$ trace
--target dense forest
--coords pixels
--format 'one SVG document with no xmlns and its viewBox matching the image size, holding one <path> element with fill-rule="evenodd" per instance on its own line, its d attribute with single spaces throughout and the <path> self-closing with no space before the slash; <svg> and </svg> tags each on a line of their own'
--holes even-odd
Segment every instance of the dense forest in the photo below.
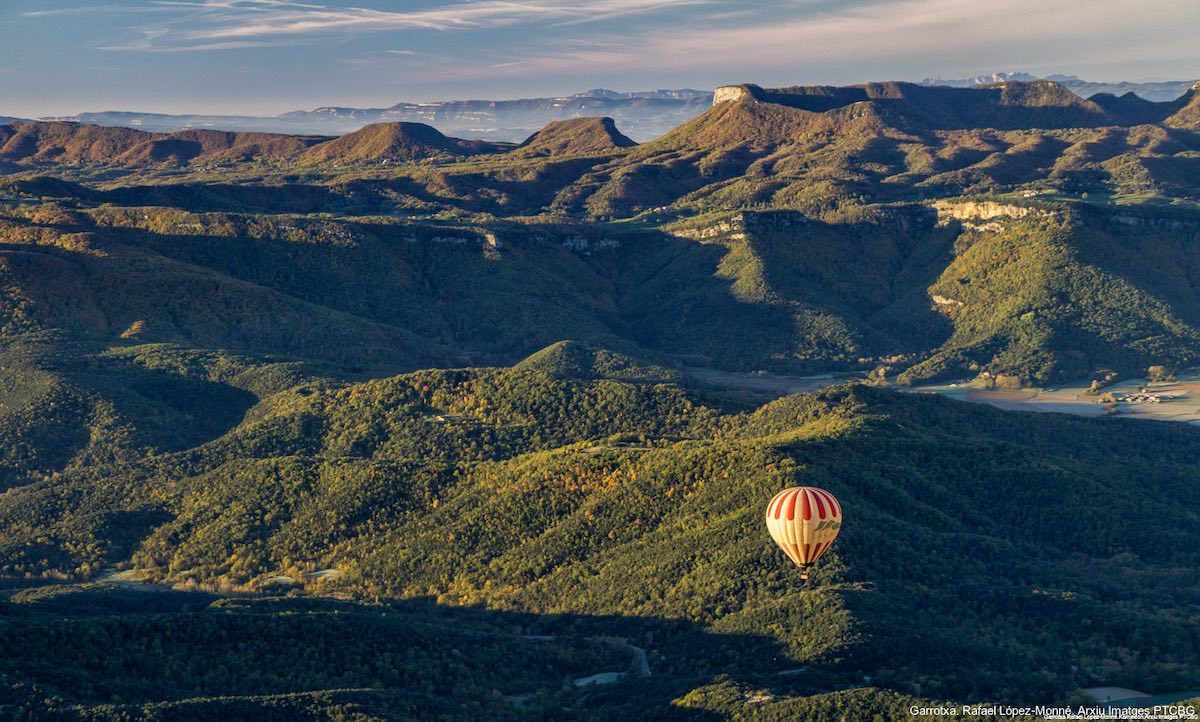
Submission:
<svg viewBox="0 0 1200 722">
<path fill-rule="evenodd" d="M 57 123 L 0 124 L 0 650 L 0 721 L 208 720 L 740 719 L 885 720 L 940 703 L 1085 704 L 1082 689 L 1107 684 L 1171 696 L 1197 690 L 1200 677 L 1200 431 L 1188 424 L 1007 412 L 909 391 L 934 380 L 1010 388 L 1187 369 L 1200 360 L 1200 213 L 1197 209 L 1195 96 L 1132 109 L 1036 83 L 950 92 L 891 83 L 844 89 L 745 89 L 657 141 L 634 145 L 608 120 L 557 123 L 518 147 L 460 141 L 405 123 L 331 139 L 197 132 L 179 137 Z M 807 583 L 770 540 L 761 515 L 781 487 L 819 485 L 841 500 L 846 525 Z M 786 395 L 716 384 L 712 372 L 751 378 L 765 372 L 840 375 L 817 393 Z"/>
<path fill-rule="evenodd" d="M 804 670 L 771 695 L 793 697 L 868 684 L 922 697 L 1039 702 L 1070 699 L 1078 687 L 1101 681 L 1166 691 L 1188 687 L 1200 672 L 1195 605 L 1200 593 L 1194 544 L 1200 495 L 1193 471 L 1200 438 L 1186 426 L 1011 414 L 934 397 L 902 395 L 858 385 L 752 406 L 721 392 L 664 381 L 670 370 L 642 367 L 619 354 L 560 344 L 511 369 L 424 371 L 357 383 L 312 379 L 264 396 L 233 427 L 181 451 L 139 444 L 153 439 L 154 412 L 110 421 L 123 432 L 107 443 L 101 429 L 59 469 L 16 481 L 3 499 L 0 568 L 15 584 L 4 609 L 8 675 L 23 688 L 71 703 L 126 703 L 173 698 L 243 697 L 331 689 L 410 687 L 404 669 L 375 668 L 391 655 L 413 655 L 418 631 L 386 632 L 391 614 L 442 614 L 441 608 L 477 610 L 480 623 L 500 627 L 496 655 L 515 632 L 584 645 L 540 674 L 584 678 L 584 671 L 630 673 L 629 657 L 583 642 L 614 638 L 645 649 L 654 676 L 645 681 L 665 711 L 708 698 L 696 685 L 726 675 L 736 684 L 758 686 L 783 671 Z M 761 506 L 778 488 L 799 482 L 835 492 L 852 520 L 809 584 L 803 583 L 761 529 Z M 557 705 L 572 704 L 545 676 L 489 678 L 487 657 L 477 657 L 478 689 L 539 689 Z M 153 348 L 139 363 L 171 364 L 183 379 L 237 360 L 202 363 Z M 107 664 L 133 676 L 81 696 L 79 680 Z M 292 613 L 287 601 L 254 600 L 279 595 L 365 601 Z M 269 659 L 268 648 L 282 655 L 270 678 L 234 673 L 236 665 Z M 320 629 L 330 618 L 365 638 L 348 649 Z M 193 671 L 217 653 L 232 655 L 229 677 Z M 129 591 L 132 577 L 193 592 Z M 404 648 L 362 652 L 376 635 L 406 641 Z M 34 439 L 49 418 L 38 416 L 21 431 Z M 166 677 L 147 681 L 133 671 L 147 665 Z M 79 612 L 67 627 L 58 615 Z"/>
</svg>

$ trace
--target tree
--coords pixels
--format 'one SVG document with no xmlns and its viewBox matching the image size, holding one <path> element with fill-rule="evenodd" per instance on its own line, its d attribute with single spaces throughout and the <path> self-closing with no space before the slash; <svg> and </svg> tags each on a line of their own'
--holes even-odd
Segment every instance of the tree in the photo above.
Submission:
<svg viewBox="0 0 1200 722">
<path fill-rule="evenodd" d="M 1175 377 L 1173 371 L 1164 365 L 1152 365 L 1148 367 L 1146 377 L 1148 381 L 1157 382 L 1172 381 Z"/>
</svg>

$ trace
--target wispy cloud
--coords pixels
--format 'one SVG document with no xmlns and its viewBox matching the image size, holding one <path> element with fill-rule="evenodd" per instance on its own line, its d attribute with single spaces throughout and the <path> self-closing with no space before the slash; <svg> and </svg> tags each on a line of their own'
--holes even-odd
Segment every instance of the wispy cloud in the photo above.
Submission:
<svg viewBox="0 0 1200 722">
<path fill-rule="evenodd" d="M 532 23 L 545 24 L 573 24 L 592 23 L 629 15 L 650 13 L 688 6 L 708 5 L 716 0 L 495 0 L 461 1 L 418 10 L 401 11 L 272 0 L 151 0 L 151 5 L 159 11 L 174 12 L 177 17 L 141 29 L 143 37 L 135 41 L 108 44 L 100 47 L 109 50 L 211 50 L 257 46 L 244 44 L 285 37 L 312 39 L 333 34 L 371 33 L 408 30 L 446 31 L 461 29 L 500 27 Z M 79 11 L 109 10 L 115 6 L 93 6 L 75 9 Z"/>
<path fill-rule="evenodd" d="M 1196 13 L 1196 0 L 1143 0 L 1141 13 L 1130 13 L 1126 0 L 1090 0 L 1085 9 L 1072 0 L 885 0 L 850 5 L 841 9 L 724 28 L 691 28 L 658 39 L 646 62 L 676 68 L 683 59 L 701 59 L 707 66 L 735 68 L 772 68 L 871 61 L 888 63 L 945 57 L 974 58 L 990 67 L 996 57 L 1007 58 L 1010 66 L 1044 66 L 1057 62 L 1074 65 L 1089 61 L 1105 63 L 1133 60 L 1146 53 L 1178 60 L 1195 59 L 1195 39 L 1179 30 L 1178 21 Z"/>
<path fill-rule="evenodd" d="M 692 70 L 699 67 L 743 71 L 792 65 L 815 65 L 977 52 L 982 66 L 994 63 L 984 52 L 1007 58 L 1014 69 L 1024 60 L 1044 67 L 1065 58 L 1078 63 L 1164 58 L 1186 59 L 1193 51 L 1173 20 L 1194 13 L 1196 0 L 1143 0 L 1144 12 L 1129 14 L 1127 0 L 1091 0 L 1083 11 L 1074 0 L 808 0 L 759 2 L 744 6 L 725 0 L 455 0 L 410 10 L 391 10 L 380 0 L 372 7 L 344 7 L 325 2 L 282 0 L 142 0 L 137 8 L 153 12 L 131 14 L 134 6 L 108 3 L 25 13 L 32 16 L 72 12 L 126 12 L 138 18 L 133 37 L 96 45 L 103 50 L 133 52 L 201 52 L 322 43 L 334 38 L 407 31 L 441 32 L 521 26 L 542 28 L 549 41 L 508 48 L 480 48 L 478 53 L 461 57 L 452 75 L 467 78 L 498 70 L 511 76 L 544 72 L 637 67 L 667 70 Z M 659 22 L 625 22 L 621 32 L 610 35 L 564 28 L 657 13 Z M 550 53 L 545 46 L 563 37 L 584 43 L 609 39 L 613 45 L 605 54 L 581 46 Z M 1039 45 L 1036 58 L 1021 52 Z M 391 55 L 411 55 L 411 50 L 394 50 Z"/>
<path fill-rule="evenodd" d="M 843 66 L 886 68 L 871 71 L 873 80 L 895 72 L 898 64 L 920 64 L 937 73 L 949 57 L 964 74 L 998 69 L 1043 71 L 1047 68 L 1161 61 L 1196 65 L 1194 38 L 1179 31 L 1178 19 L 1196 13 L 1196 0 L 1144 0 L 1145 12 L 1130 15 L 1126 0 L 1091 0 L 1084 12 L 1073 0 L 875 0 L 841 5 L 810 6 L 803 12 L 778 12 L 767 21 L 763 13 L 726 15 L 727 22 L 691 23 L 664 33 L 661 28 L 617 35 L 590 37 L 591 42 L 606 49 L 573 47 L 532 53 L 523 60 L 485 66 L 510 75 L 579 72 L 619 72 L 634 67 L 644 71 L 710 71 L 717 77 L 741 74 L 736 80 L 753 80 L 763 71 L 778 72 L 793 68 L 795 82 L 806 69 L 819 69 L 822 74 Z M 476 71 L 461 67 L 454 74 L 471 78 Z M 716 11 L 707 20 L 717 20 Z"/>
<path fill-rule="evenodd" d="M 21 12 L 22 16 L 31 18 L 76 15 L 82 15 L 98 13 L 127 13 L 166 12 L 170 9 L 153 5 L 139 5 L 102 4 L 98 5 L 86 5 L 29 11 Z"/>
<path fill-rule="evenodd" d="M 121 43 L 97 46 L 97 49 L 109 51 L 135 51 L 159 53 L 174 53 L 273 47 L 294 44 L 286 41 L 251 40 L 223 41 L 174 45 L 161 43 L 160 39 L 168 35 L 170 30 L 163 28 L 140 29 L 140 37 Z"/>
</svg>

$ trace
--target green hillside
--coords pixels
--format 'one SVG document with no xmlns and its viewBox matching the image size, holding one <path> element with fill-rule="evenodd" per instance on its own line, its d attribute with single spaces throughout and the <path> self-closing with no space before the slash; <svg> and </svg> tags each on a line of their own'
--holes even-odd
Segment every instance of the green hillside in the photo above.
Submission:
<svg viewBox="0 0 1200 722">
<path fill-rule="evenodd" d="M 749 411 L 616 364 L 625 381 L 543 369 L 549 350 L 521 368 L 421 372 L 357 384 L 312 381 L 263 396 L 236 427 L 189 450 L 131 453 L 107 463 L 76 464 L 8 491 L 0 515 L 0 568 L 12 577 L 84 577 L 112 564 L 130 565 L 148 579 L 217 592 L 270 588 L 280 577 L 313 593 L 387 600 L 420 598 L 534 616 L 539 629 L 558 630 L 574 614 L 589 636 L 647 640 L 653 698 L 661 705 L 722 675 L 775 690 L 774 673 L 798 667 L 813 670 L 771 694 L 799 696 L 870 682 L 918 696 L 1017 701 L 1067 700 L 1076 688 L 1097 680 L 1138 688 L 1179 689 L 1196 674 L 1194 513 L 1200 492 L 1190 480 L 1200 437 L 1185 427 L 1021 415 L 857 386 L 783 399 Z M 807 587 L 771 545 L 761 525 L 762 505 L 780 486 L 812 483 L 835 492 L 852 520 Z M 261 694 L 375 685 L 371 682 L 330 682 L 298 670 L 308 680 L 176 688 L 181 696 Z M 72 700 L 71 685 L 16 662 L 5 673 Z M 684 699 L 691 706 L 711 693 L 698 691 Z M 164 638 L 163 654 L 185 654 Z M 17 615 L 28 594 L 9 599 Z M 162 699 L 141 686 L 142 699 Z"/>
<path fill-rule="evenodd" d="M 1200 215 L 1190 210 L 1141 206 L 1114 208 L 969 197 L 941 199 L 931 204 L 873 204 L 816 217 L 794 211 L 716 212 L 655 227 L 504 219 L 399 219 L 393 216 L 194 212 L 159 206 L 130 207 L 75 199 L 0 208 L 3 335 L 56 331 L 100 345 L 158 342 L 335 364 L 346 373 L 385 374 L 431 366 L 510 363 L 564 338 L 620 350 L 664 363 L 795 372 L 868 371 L 881 366 L 899 383 L 1007 376 L 1022 384 L 1056 383 L 1110 373 L 1139 374 L 1152 364 L 1184 369 L 1200 360 L 1200 302 L 1193 280 Z"/>
<path fill-rule="evenodd" d="M 1195 266 L 1194 249 L 1200 227 L 1191 219 L 1133 211 L 1099 214 L 1085 207 L 1066 211 L 1038 210 L 1022 218 L 991 222 L 991 227 L 968 229 L 955 240 L 955 259 L 927 290 L 939 308 L 954 324 L 953 334 L 927 359 L 902 373 L 901 381 L 950 376 L 962 377 L 983 369 L 993 376 L 1014 375 L 1024 384 L 1042 384 L 1094 375 L 1107 366 L 1126 374 L 1159 362 L 1177 368 L 1193 365 L 1200 321 L 1189 275 Z"/>
</svg>

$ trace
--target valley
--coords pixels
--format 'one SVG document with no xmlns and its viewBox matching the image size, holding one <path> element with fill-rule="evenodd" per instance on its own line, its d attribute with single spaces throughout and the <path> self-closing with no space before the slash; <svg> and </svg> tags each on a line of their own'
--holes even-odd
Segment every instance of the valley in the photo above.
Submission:
<svg viewBox="0 0 1200 722">
<path fill-rule="evenodd" d="M 1093 392 L 1090 383 L 1080 382 L 1052 388 L 1000 389 L 975 387 L 966 382 L 899 387 L 901 391 L 915 393 L 934 393 L 961 401 L 987 404 L 1003 410 L 1069 414 L 1086 417 L 1117 416 L 1125 418 L 1200 423 L 1200 375 L 1190 371 L 1169 382 L 1148 382 L 1145 378 L 1121 379 Z M 765 400 L 796 393 L 808 393 L 850 381 L 853 377 L 822 374 L 807 376 L 789 376 L 764 372 L 734 372 L 688 367 L 684 372 L 700 383 L 748 392 Z"/>
</svg>

